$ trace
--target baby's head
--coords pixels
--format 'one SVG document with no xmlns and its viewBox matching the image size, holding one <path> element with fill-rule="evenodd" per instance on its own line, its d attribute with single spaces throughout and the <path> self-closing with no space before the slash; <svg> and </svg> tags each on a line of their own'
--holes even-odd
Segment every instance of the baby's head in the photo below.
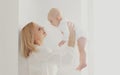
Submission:
<svg viewBox="0 0 120 75">
<path fill-rule="evenodd" d="M 35 51 L 35 45 L 41 45 L 44 40 L 44 39 L 46 35 L 46 33 L 43 27 L 38 25 L 39 24 L 33 23 L 35 22 L 31 22 L 29 23 L 25 26 L 23 28 L 21 31 L 21 43 L 24 56 L 27 57 L 29 56 L 31 52 Z"/>
<path fill-rule="evenodd" d="M 54 26 L 58 26 L 60 22 L 62 19 L 62 15 L 60 11 L 60 10 L 57 9 L 57 8 L 54 8 L 50 9 L 50 10 L 48 14 L 48 19 L 50 23 Z"/>
</svg>

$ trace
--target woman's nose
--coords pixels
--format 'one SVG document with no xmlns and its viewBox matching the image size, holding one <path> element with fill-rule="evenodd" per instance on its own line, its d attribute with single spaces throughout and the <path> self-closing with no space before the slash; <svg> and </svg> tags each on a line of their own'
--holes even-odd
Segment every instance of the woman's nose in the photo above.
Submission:
<svg viewBox="0 0 120 75">
<path fill-rule="evenodd" d="M 42 27 L 43 32 L 46 33 L 44 29 L 44 27 Z"/>
<path fill-rule="evenodd" d="M 43 26 L 42 29 L 44 31 L 45 31 Z"/>
<path fill-rule="evenodd" d="M 40 28 L 44 30 L 44 27 L 42 27 Z"/>
</svg>

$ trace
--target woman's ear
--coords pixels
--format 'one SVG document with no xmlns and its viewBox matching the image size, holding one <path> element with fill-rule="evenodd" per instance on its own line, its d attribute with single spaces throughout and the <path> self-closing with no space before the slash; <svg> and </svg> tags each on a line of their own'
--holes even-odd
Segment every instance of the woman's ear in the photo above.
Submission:
<svg viewBox="0 0 120 75">
<path fill-rule="evenodd" d="M 51 20 L 49 20 L 52 25 L 53 21 Z"/>
</svg>

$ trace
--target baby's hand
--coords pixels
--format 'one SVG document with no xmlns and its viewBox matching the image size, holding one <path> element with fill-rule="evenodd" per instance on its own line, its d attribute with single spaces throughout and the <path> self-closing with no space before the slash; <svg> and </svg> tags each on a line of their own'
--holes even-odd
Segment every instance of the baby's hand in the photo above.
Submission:
<svg viewBox="0 0 120 75">
<path fill-rule="evenodd" d="M 62 40 L 58 45 L 61 47 L 63 45 L 65 45 L 63 44 L 67 41 Z"/>
</svg>

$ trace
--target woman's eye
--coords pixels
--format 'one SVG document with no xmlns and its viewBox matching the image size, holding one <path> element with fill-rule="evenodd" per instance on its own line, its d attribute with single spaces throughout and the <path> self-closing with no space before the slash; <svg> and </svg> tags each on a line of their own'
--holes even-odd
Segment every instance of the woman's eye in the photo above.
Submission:
<svg viewBox="0 0 120 75">
<path fill-rule="evenodd" d="M 40 31 L 41 29 L 42 28 L 37 29 Z"/>
</svg>

